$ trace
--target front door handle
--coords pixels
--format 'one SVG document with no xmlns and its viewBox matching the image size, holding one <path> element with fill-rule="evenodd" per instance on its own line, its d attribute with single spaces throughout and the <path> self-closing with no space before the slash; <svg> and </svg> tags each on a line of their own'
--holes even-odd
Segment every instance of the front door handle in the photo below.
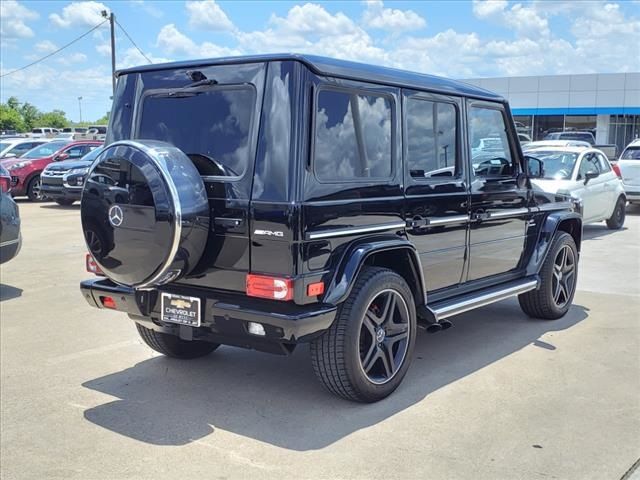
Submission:
<svg viewBox="0 0 640 480">
<path fill-rule="evenodd" d="M 425 227 L 428 223 L 428 219 L 423 217 L 419 215 L 417 215 L 412 218 L 407 220 L 407 228 L 413 229 L 418 228 Z"/>
<path fill-rule="evenodd" d="M 480 221 L 489 219 L 490 217 L 490 213 L 483 210 L 476 210 L 472 215 L 472 219 Z"/>
</svg>

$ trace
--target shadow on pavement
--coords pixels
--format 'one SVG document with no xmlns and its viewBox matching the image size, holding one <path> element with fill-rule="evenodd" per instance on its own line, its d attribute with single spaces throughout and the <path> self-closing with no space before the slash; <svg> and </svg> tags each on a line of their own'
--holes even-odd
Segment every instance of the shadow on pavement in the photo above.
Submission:
<svg viewBox="0 0 640 480">
<path fill-rule="evenodd" d="M 583 240 L 592 240 L 596 239 L 627 230 L 627 228 L 623 226 L 621 229 L 616 230 L 612 230 L 608 228 L 604 222 L 600 223 L 583 225 Z"/>
<path fill-rule="evenodd" d="M 45 209 L 64 210 L 80 210 L 80 202 L 78 201 L 71 205 L 60 205 L 54 202 L 52 203 L 42 203 L 39 207 Z"/>
<path fill-rule="evenodd" d="M 0 302 L 20 297 L 22 294 L 22 289 L 8 285 L 4 284 L 0 284 Z"/>
<path fill-rule="evenodd" d="M 511 354 L 530 344 L 552 351 L 557 347 L 539 340 L 544 333 L 568 329 L 588 317 L 588 309 L 575 305 L 564 318 L 552 322 L 527 319 L 521 312 L 516 301 L 511 300 L 456 317 L 453 328 L 435 335 L 419 334 L 412 366 L 400 387 L 393 395 L 378 403 L 366 405 L 347 402 L 324 391 L 313 375 L 308 346 L 302 346 L 289 358 L 223 347 L 204 359 L 182 361 L 161 357 L 154 357 L 125 370 L 86 382 L 82 386 L 113 396 L 119 399 L 85 410 L 84 415 L 90 422 L 125 436 L 154 445 L 184 445 L 204 437 L 219 429 L 288 449 L 299 451 L 321 449 L 357 431 L 383 421 L 419 402 L 429 401 L 429 394 Z"/>
</svg>

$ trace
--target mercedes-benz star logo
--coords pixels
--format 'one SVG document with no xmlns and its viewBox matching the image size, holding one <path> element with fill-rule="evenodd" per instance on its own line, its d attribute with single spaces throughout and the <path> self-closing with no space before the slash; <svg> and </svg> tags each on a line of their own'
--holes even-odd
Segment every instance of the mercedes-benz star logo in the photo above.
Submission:
<svg viewBox="0 0 640 480">
<path fill-rule="evenodd" d="M 120 206 L 114 205 L 110 207 L 108 214 L 109 220 L 113 227 L 117 227 L 121 225 L 123 221 L 123 212 Z"/>
</svg>

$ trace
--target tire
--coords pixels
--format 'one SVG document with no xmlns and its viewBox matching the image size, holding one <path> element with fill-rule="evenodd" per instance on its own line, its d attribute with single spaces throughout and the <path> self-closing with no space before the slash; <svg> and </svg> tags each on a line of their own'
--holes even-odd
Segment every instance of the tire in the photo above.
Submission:
<svg viewBox="0 0 640 480">
<path fill-rule="evenodd" d="M 626 206 L 623 197 L 619 197 L 617 201 L 613 212 L 610 218 L 606 220 L 607 228 L 614 230 L 620 229 L 623 227 L 626 215 Z"/>
<path fill-rule="evenodd" d="M 155 331 L 136 323 L 136 327 L 139 334 L 144 343 L 154 350 L 168 357 L 183 359 L 192 359 L 205 356 L 213 352 L 220 344 L 201 341 L 185 341 L 176 336 Z"/>
<path fill-rule="evenodd" d="M 54 201 L 61 206 L 69 206 L 73 204 L 74 202 L 74 200 L 70 199 L 58 199 Z"/>
<path fill-rule="evenodd" d="M 411 363 L 416 335 L 416 315 L 414 299 L 409 287 L 403 278 L 392 270 L 375 267 L 364 267 L 359 276 L 347 300 L 339 306 L 337 315 L 331 327 L 321 336 L 312 341 L 310 346 L 313 369 L 320 382 L 331 392 L 348 400 L 367 403 L 376 402 L 388 396 L 399 386 Z"/>
<path fill-rule="evenodd" d="M 41 193 L 40 187 L 41 181 L 39 174 L 30 180 L 27 189 L 27 195 L 30 201 L 34 202 L 38 202 L 43 200 Z"/>
<path fill-rule="evenodd" d="M 576 289 L 578 269 L 578 254 L 576 245 L 572 236 L 566 232 L 560 231 L 555 237 L 540 272 L 541 282 L 538 289 L 532 290 L 518 296 L 519 303 L 523 311 L 530 317 L 549 320 L 559 319 L 565 315 L 571 306 Z M 565 264 L 562 259 L 562 254 L 567 254 Z"/>
</svg>

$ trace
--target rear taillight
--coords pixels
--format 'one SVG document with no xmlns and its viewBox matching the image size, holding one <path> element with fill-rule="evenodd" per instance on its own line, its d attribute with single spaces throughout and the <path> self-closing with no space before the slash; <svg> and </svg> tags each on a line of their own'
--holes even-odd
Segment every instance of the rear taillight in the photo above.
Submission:
<svg viewBox="0 0 640 480">
<path fill-rule="evenodd" d="M 105 276 L 104 272 L 102 271 L 92 255 L 88 253 L 86 255 L 86 268 L 87 272 L 92 273 L 99 276 Z"/>
<path fill-rule="evenodd" d="M 4 193 L 8 193 L 10 191 L 11 185 L 11 178 L 7 176 L 0 176 L 0 192 Z"/>
<path fill-rule="evenodd" d="M 613 170 L 619 178 L 623 178 L 622 177 L 621 171 L 619 167 L 616 162 L 616 164 L 611 165 Z"/>
<path fill-rule="evenodd" d="M 285 278 L 248 274 L 246 278 L 246 292 L 248 296 L 277 300 L 286 301 L 293 299 L 293 280 Z"/>
</svg>

